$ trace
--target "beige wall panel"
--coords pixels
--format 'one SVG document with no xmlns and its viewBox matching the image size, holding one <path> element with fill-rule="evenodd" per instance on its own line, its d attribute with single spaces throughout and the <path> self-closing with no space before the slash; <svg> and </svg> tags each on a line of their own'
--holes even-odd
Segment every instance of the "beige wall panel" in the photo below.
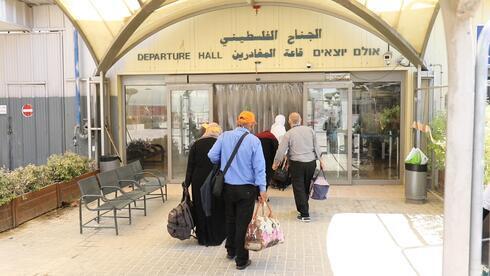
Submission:
<svg viewBox="0 0 490 276">
<path fill-rule="evenodd" d="M 483 0 L 482 2 L 481 0 L 481 5 L 479 11 L 476 13 L 475 18 L 475 24 L 480 24 L 480 25 L 484 24 L 488 21 L 490 20 L 490 0 Z"/>
<path fill-rule="evenodd" d="M 50 17 L 49 12 L 50 14 L 50 9 L 48 5 L 41 5 L 39 6 L 35 6 L 33 9 L 33 23 L 34 21 L 33 27 L 36 29 L 42 29 L 49 28 L 50 26 Z"/>
<path fill-rule="evenodd" d="M 64 28 L 64 15 L 62 11 L 55 5 L 49 5 L 49 18 L 50 28 L 57 28 L 59 29 Z"/>
<path fill-rule="evenodd" d="M 388 44 L 372 34 L 352 24 L 333 17 L 301 9 L 268 6 L 261 8 L 257 16 L 252 8 L 235 8 L 207 13 L 175 24 L 153 35 L 123 57 L 110 72 L 125 73 L 155 73 L 163 74 L 255 72 L 255 62 L 260 61 L 256 68 L 260 72 L 300 72 L 323 71 L 346 71 L 371 69 L 378 70 L 388 70 L 395 67 L 401 56 L 392 47 L 393 57 L 390 66 L 386 66 L 382 56 L 387 50 Z M 238 41 L 220 42 L 224 37 L 246 37 L 247 35 L 262 36 L 262 31 L 269 32 L 277 30 L 277 38 L 242 42 Z M 166 57 L 167 53 L 180 54 L 185 53 L 186 59 L 168 60 L 151 58 L 144 59 L 144 54 L 156 54 Z M 292 44 L 288 43 L 288 37 L 297 35 L 316 34 L 315 29 L 321 29 L 321 35 L 312 39 L 298 38 Z M 274 57 L 263 57 L 257 58 L 249 55 L 254 52 L 274 53 Z M 301 50 L 303 55 L 299 57 L 285 56 L 286 51 Z M 202 52 L 209 53 L 212 58 L 207 59 L 202 56 Z M 245 57 L 237 59 L 237 53 Z M 306 64 L 311 64 L 311 69 L 306 68 Z"/>
</svg>

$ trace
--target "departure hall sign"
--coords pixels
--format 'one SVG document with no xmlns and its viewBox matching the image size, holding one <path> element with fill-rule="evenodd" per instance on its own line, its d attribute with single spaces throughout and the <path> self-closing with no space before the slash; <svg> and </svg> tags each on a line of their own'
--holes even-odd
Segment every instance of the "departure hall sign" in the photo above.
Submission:
<svg viewBox="0 0 490 276">
<path fill-rule="evenodd" d="M 384 53 L 388 51 L 388 44 L 377 36 L 353 24 L 335 17 L 306 10 L 287 7 L 276 7 L 268 6 L 262 8 L 258 14 L 246 7 L 234 8 L 215 11 L 196 16 L 168 26 L 145 40 L 127 54 L 119 64 L 119 72 L 128 73 L 160 73 L 164 74 L 197 73 L 284 72 L 321 71 L 341 71 L 377 69 L 390 69 L 396 66 L 396 61 L 387 66 L 383 59 Z M 397 52 L 392 50 L 393 61 L 401 57 Z"/>
<path fill-rule="evenodd" d="M 253 47 L 255 42 L 264 41 L 274 41 L 278 39 L 279 30 L 262 30 L 259 34 L 255 34 L 247 30 L 245 34 L 240 36 L 236 35 L 222 37 L 218 42 L 224 47 L 231 46 L 235 43 L 250 43 L 250 49 L 244 51 L 234 50 L 231 56 L 232 60 L 237 61 L 243 61 L 251 59 L 266 59 L 275 58 L 278 54 L 288 58 L 296 58 L 303 57 L 305 50 L 301 47 L 294 47 L 295 42 L 299 40 L 311 41 L 321 39 L 323 30 L 320 27 L 313 30 L 308 32 L 296 29 L 288 35 L 286 43 L 291 46 L 278 53 L 278 48 L 269 48 L 265 49 Z M 189 60 L 196 58 L 201 60 L 212 59 L 223 59 L 224 55 L 221 51 L 199 51 L 193 55 L 191 52 L 167 52 L 145 53 L 137 53 L 137 61 L 155 61 L 178 60 Z M 311 56 L 316 57 L 342 57 L 350 54 L 354 56 L 380 56 L 381 52 L 380 48 L 373 48 L 361 46 L 352 48 L 313 48 L 309 49 Z"/>
</svg>

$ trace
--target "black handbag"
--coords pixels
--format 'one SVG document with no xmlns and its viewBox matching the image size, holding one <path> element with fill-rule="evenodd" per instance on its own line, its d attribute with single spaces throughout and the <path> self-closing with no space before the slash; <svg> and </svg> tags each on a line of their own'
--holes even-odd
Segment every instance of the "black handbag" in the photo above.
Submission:
<svg viewBox="0 0 490 276">
<path fill-rule="evenodd" d="M 276 182 L 280 183 L 284 183 L 288 181 L 289 177 L 289 174 L 287 170 L 285 169 L 287 160 L 284 160 L 281 166 L 275 170 L 272 176 L 272 179 Z"/>
<path fill-rule="evenodd" d="M 223 171 L 219 170 L 218 170 L 214 176 L 213 183 L 212 192 L 214 196 L 219 197 L 221 196 L 224 184 L 224 177 L 232 162 L 240 146 L 244 139 L 248 134 L 248 132 L 245 132 L 241 137 L 234 149 Z"/>
</svg>

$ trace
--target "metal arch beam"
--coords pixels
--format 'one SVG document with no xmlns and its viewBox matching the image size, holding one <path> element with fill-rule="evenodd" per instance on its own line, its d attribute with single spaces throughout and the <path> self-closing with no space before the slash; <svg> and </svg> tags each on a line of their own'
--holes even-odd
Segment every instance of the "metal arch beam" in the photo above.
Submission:
<svg viewBox="0 0 490 276">
<path fill-rule="evenodd" d="M 114 64 L 113 60 L 117 55 L 127 41 L 144 21 L 156 10 L 160 8 L 165 1 L 165 5 L 176 1 L 174 0 L 150 0 L 139 9 L 130 19 L 118 34 L 112 42 L 110 46 L 100 61 L 99 65 L 97 66 L 96 75 L 100 72 L 107 72 L 110 67 Z"/>
<path fill-rule="evenodd" d="M 78 23 L 76 19 L 74 19 L 72 15 L 64 5 L 62 1 L 58 0 L 54 0 L 56 4 L 63 12 L 65 16 L 67 16 L 70 21 L 82 38 L 92 57 L 96 65 L 98 65 L 100 61 L 95 52 L 86 35 Z"/>
<path fill-rule="evenodd" d="M 428 43 L 430 38 L 430 34 L 432 33 L 432 30 L 438 15 L 439 14 L 440 6 L 439 2 L 438 1 L 434 9 L 432 17 L 430 21 L 422 47 L 420 55 L 420 57 L 424 57 L 426 52 Z"/>
<path fill-rule="evenodd" d="M 179 22 L 196 16 L 215 11 L 231 8 L 235 8 L 247 6 L 249 5 L 245 3 L 238 3 L 236 4 L 229 4 L 217 6 L 211 8 L 200 10 L 196 12 L 192 12 L 180 17 L 161 25 L 157 28 L 152 29 L 152 30 L 145 34 L 140 38 L 132 43 L 127 47 L 122 49 L 122 50 L 111 62 L 111 64 L 107 67 L 110 68 L 119 60 L 126 54 L 135 47 L 148 38 L 159 31 Z M 297 4 L 288 2 L 259 2 L 263 6 L 278 6 L 296 8 L 315 12 L 328 15 L 333 16 L 340 19 L 355 25 L 363 29 L 368 31 L 383 40 L 388 40 L 380 32 L 376 32 L 376 29 L 368 29 L 367 26 L 354 21 L 341 14 L 329 11 L 329 10 L 311 6 L 300 3 Z M 395 44 L 395 48 L 397 48 Z"/>
<path fill-rule="evenodd" d="M 417 52 L 400 34 L 373 12 L 368 9 L 360 3 L 356 1 L 348 0 L 332 0 L 335 2 L 351 11 L 367 22 L 377 30 L 384 36 L 386 37 L 391 44 L 400 51 L 400 53 L 416 66 L 420 65 L 423 69 L 427 69 L 427 67 L 424 63 L 423 59 Z M 427 37 L 430 34 L 426 34 Z"/>
</svg>

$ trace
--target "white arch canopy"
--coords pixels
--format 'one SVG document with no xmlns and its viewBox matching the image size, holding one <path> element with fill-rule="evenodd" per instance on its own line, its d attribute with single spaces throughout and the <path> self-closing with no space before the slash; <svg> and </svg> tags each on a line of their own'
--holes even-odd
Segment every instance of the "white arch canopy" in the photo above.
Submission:
<svg viewBox="0 0 490 276">
<path fill-rule="evenodd" d="M 105 72 L 109 69 L 130 50 L 147 38 L 158 31 L 188 18 L 213 11 L 230 8 L 256 5 L 267 6 L 284 6 L 310 10 L 319 13 L 328 14 L 355 24 L 373 33 L 393 45 L 397 50 L 414 64 L 424 66 L 423 57 L 434 21 L 439 10 L 439 0 L 279 0 L 132 0 L 54 0 L 64 12 L 78 30 L 88 47 L 97 65 L 97 72 Z"/>
</svg>

